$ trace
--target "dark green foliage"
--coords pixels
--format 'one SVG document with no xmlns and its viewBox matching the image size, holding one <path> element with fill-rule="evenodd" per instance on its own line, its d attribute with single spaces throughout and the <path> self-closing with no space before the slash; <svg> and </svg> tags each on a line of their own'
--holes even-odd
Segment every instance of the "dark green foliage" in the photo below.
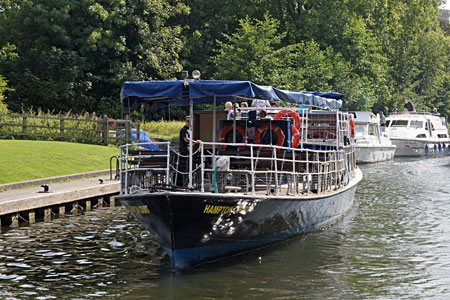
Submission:
<svg viewBox="0 0 450 300">
<path fill-rule="evenodd" d="M 441 114 L 447 114 L 450 106 L 450 42 L 448 23 L 438 19 L 440 0 L 372 0 L 231 0 L 227 1 L 207 0 L 139 0 L 127 2 L 123 0 L 83 0 L 79 1 L 57 0 L 2 0 L 0 4 L 0 58 L 0 74 L 4 76 L 12 90 L 6 93 L 9 108 L 15 110 L 32 107 L 60 111 L 94 111 L 116 117 L 120 112 L 119 91 L 125 80 L 155 80 L 175 78 L 183 67 L 188 70 L 200 69 L 203 79 L 248 80 L 287 89 L 341 92 L 344 96 L 344 109 L 382 111 L 389 113 L 394 106 L 402 107 L 403 98 L 408 97 L 420 110 L 430 110 L 436 106 Z M 153 119 L 169 119 L 168 113 L 158 110 L 147 114 Z M 175 107 L 171 113 L 170 119 L 181 119 L 187 111 Z M 142 120 L 142 112 L 134 116 Z"/>
<path fill-rule="evenodd" d="M 0 66 L 0 73 L 6 77 L 14 91 L 8 94 L 7 102 L 10 108 L 17 111 L 22 108 L 37 107 L 47 110 L 80 112 L 85 111 L 98 111 L 116 116 L 120 110 L 119 100 L 120 88 L 125 80 L 135 80 L 167 79 L 182 69 L 178 57 L 183 45 L 180 35 L 180 27 L 169 27 L 165 25 L 167 19 L 186 11 L 186 7 L 177 1 L 158 0 L 160 1 L 140 0 L 127 2 L 123 0 L 106 0 L 102 1 L 86 0 L 77 1 L 61 0 L 56 1 L 40 0 L 14 0 L 1 3 L 5 10 L 0 21 L 0 45 L 15 44 L 18 57 L 11 59 L 2 59 Z"/>
</svg>

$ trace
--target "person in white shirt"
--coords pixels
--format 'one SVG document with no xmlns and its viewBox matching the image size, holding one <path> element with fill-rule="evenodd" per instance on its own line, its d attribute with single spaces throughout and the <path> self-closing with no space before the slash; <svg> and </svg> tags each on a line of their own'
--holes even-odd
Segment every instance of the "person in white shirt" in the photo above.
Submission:
<svg viewBox="0 0 450 300">
<path fill-rule="evenodd" d="M 260 108 L 271 107 L 271 105 L 269 101 L 267 100 L 260 100 L 257 99 L 253 100 L 251 105 L 252 107 L 256 107 L 258 109 Z"/>
</svg>

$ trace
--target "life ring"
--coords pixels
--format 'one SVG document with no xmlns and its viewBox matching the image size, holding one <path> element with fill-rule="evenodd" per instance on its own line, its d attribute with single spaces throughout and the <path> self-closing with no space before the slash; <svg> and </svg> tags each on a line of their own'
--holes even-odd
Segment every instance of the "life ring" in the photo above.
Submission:
<svg viewBox="0 0 450 300">
<path fill-rule="evenodd" d="M 350 121 L 351 137 L 354 138 L 355 136 L 355 123 L 353 114 L 350 114 Z"/>
<path fill-rule="evenodd" d="M 294 123 L 293 126 L 295 126 L 299 133 L 301 129 L 301 122 L 302 122 L 301 118 L 294 110 L 290 109 L 285 109 L 279 112 L 278 112 L 274 118 L 274 120 L 279 120 L 287 115 L 294 119 Z"/>
<path fill-rule="evenodd" d="M 219 141 L 222 143 L 227 143 L 227 139 L 226 139 L 229 132 L 233 130 L 233 124 L 229 124 L 225 126 L 224 126 L 220 132 L 219 137 Z M 244 127 L 240 125 L 236 125 L 236 131 L 240 133 L 242 137 L 243 138 L 242 143 L 247 143 L 248 139 L 248 137 L 246 131 Z M 239 150 L 242 150 L 246 147 L 243 145 L 238 147 Z M 221 145 L 221 147 L 224 151 L 227 147 L 226 145 Z"/>
<path fill-rule="evenodd" d="M 300 142 L 300 132 L 293 124 L 291 127 L 292 142 L 292 143 L 291 147 L 296 149 Z"/>
<path fill-rule="evenodd" d="M 115 121 L 114 123 L 113 121 L 112 125 L 109 126 L 115 127 L 116 125 Z M 112 118 L 107 119 L 110 121 L 111 121 L 115 120 Z"/>
<path fill-rule="evenodd" d="M 262 138 L 263 133 L 270 130 L 270 131 L 274 131 L 277 135 L 277 146 L 283 146 L 284 144 L 285 136 L 283 132 L 279 127 L 275 125 L 264 124 L 258 128 L 255 133 L 254 142 L 257 144 L 262 144 L 261 138 Z M 267 147 L 263 147 L 262 150 L 268 150 L 271 148 Z M 278 151 L 279 149 L 280 148 L 275 149 Z"/>
</svg>

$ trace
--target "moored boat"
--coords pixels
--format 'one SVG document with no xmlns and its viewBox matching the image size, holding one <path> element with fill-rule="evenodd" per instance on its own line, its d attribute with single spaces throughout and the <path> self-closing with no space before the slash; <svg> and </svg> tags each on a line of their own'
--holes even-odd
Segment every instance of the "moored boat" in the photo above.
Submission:
<svg viewBox="0 0 450 300">
<path fill-rule="evenodd" d="M 371 112 L 358 111 L 354 113 L 355 117 L 355 131 L 356 153 L 356 159 L 357 163 L 371 163 L 393 159 L 396 147 L 390 140 L 386 133 L 383 132 L 385 128 L 380 126 L 380 117 L 375 115 Z"/>
<path fill-rule="evenodd" d="M 395 156 L 421 156 L 431 154 L 448 154 L 448 148 L 450 144 L 450 137 L 448 133 L 447 122 L 446 118 L 427 113 L 413 112 L 405 112 L 395 115 L 393 114 L 386 118 L 386 132 L 394 145 L 396 145 L 396 149 Z"/>
<path fill-rule="evenodd" d="M 308 232 L 329 226 L 345 214 L 352 205 L 357 185 L 363 175 L 356 165 L 354 141 L 351 134 L 353 129 L 349 114 L 338 111 L 342 103 L 339 93 L 327 93 L 290 92 L 246 82 L 224 81 L 179 81 L 149 82 L 126 82 L 122 91 L 123 104 L 129 108 L 143 104 L 153 107 L 164 105 L 190 105 L 190 123 L 192 130 L 188 156 L 176 151 L 170 142 L 155 143 L 163 151 L 150 151 L 140 148 L 138 144 L 125 145 L 121 147 L 121 192 L 118 198 L 155 238 L 171 259 L 174 270 L 184 269 L 209 261 L 258 248 Z M 286 107 L 271 108 L 272 118 L 256 120 L 257 108 L 249 108 L 240 120 L 226 120 L 225 112 L 216 110 L 216 104 L 230 100 L 238 102 L 255 99 L 266 100 L 276 100 L 286 103 Z M 193 104 L 212 104 L 213 111 L 193 111 Z M 193 139 L 201 139 L 202 143 L 195 149 Z M 318 109 L 310 110 L 298 106 L 307 105 Z"/>
</svg>

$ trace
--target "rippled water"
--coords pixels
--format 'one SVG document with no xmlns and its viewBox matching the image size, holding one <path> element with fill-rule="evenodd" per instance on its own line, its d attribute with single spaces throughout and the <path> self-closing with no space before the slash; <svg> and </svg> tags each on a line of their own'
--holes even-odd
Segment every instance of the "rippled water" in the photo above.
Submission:
<svg viewBox="0 0 450 300">
<path fill-rule="evenodd" d="M 446 299 L 450 292 L 450 157 L 427 159 L 407 159 L 362 166 L 365 178 L 358 187 L 356 203 L 351 212 L 336 225 L 326 230 L 314 233 L 265 249 L 228 259 L 193 270 L 179 273 L 170 273 L 170 262 L 151 237 L 122 207 L 98 209 L 83 215 L 58 218 L 49 223 L 39 223 L 3 232 L 0 236 L 0 299 L 237 299 Z"/>
</svg>

